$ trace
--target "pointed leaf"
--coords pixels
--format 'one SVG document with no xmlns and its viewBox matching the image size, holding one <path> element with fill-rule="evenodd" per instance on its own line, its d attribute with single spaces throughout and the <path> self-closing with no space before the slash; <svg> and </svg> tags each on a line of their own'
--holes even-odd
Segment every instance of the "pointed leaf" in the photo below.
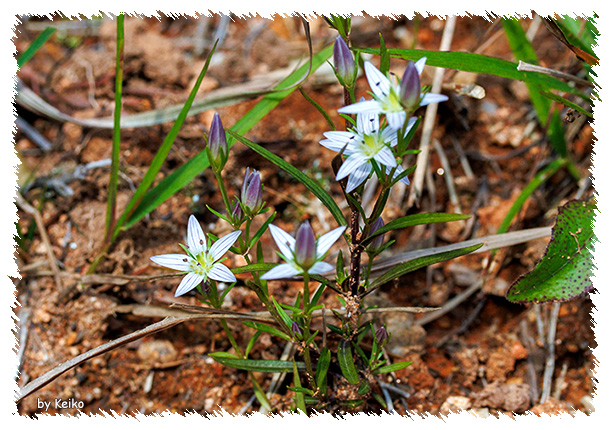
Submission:
<svg viewBox="0 0 610 430">
<path fill-rule="evenodd" d="M 379 374 L 388 373 L 403 369 L 407 367 L 412 364 L 412 361 L 404 361 L 402 362 L 397 362 L 390 365 L 386 365 L 378 368 L 373 371 L 374 374 Z"/>
<path fill-rule="evenodd" d="M 593 289 L 591 278 L 594 265 L 592 251 L 596 239 L 592 226 L 595 216 L 596 207 L 595 202 L 572 201 L 559 208 L 556 224 L 553 228 L 551 240 L 543 257 L 533 270 L 520 278 L 507 291 L 506 297 L 509 301 L 520 303 L 536 303 L 552 301 L 566 301 L 587 293 Z"/>
<path fill-rule="evenodd" d="M 215 352 L 208 355 L 218 362 L 226 366 L 242 370 L 262 372 L 288 372 L 293 370 L 293 361 L 277 360 L 256 360 L 233 358 L 228 357 L 223 354 Z M 305 364 L 302 362 L 297 362 L 296 365 L 298 370 L 305 371 Z"/>
<path fill-rule="evenodd" d="M 247 326 L 255 329 L 259 331 L 268 333 L 275 336 L 287 341 L 291 341 L 291 337 L 277 328 L 262 323 L 251 321 L 244 321 L 243 324 Z"/>
<path fill-rule="evenodd" d="M 352 358 L 351 346 L 351 342 L 343 339 L 339 343 L 339 347 L 337 352 L 339 364 L 343 375 L 348 381 L 352 385 L 358 384 L 360 380 Z"/>
<path fill-rule="evenodd" d="M 368 292 L 380 286 L 405 274 L 423 267 L 440 262 L 444 261 L 464 255 L 474 251 L 478 249 L 484 245 L 484 243 L 474 245 L 455 250 L 440 253 L 433 255 L 418 258 L 399 265 L 386 272 L 371 283 Z"/>
</svg>

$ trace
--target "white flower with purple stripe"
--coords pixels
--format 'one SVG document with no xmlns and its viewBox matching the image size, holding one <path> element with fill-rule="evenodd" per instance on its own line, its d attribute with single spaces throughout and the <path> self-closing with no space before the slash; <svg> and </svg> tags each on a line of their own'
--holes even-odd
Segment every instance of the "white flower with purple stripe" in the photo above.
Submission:
<svg viewBox="0 0 610 430">
<path fill-rule="evenodd" d="M 380 130 L 379 117 L 377 113 L 369 112 L 362 112 L 357 115 L 356 129 L 346 131 L 330 131 L 323 134 L 327 138 L 319 142 L 323 146 L 336 152 L 342 153 L 348 157 L 343 163 L 337 174 L 336 180 L 341 180 L 349 176 L 345 192 L 351 192 L 364 182 L 372 171 L 372 160 L 385 167 L 386 174 L 396 167 L 396 176 L 404 170 L 397 162 L 391 148 L 397 145 L 397 130 L 389 127 Z M 407 125 L 405 136 L 416 122 L 416 118 L 411 118 Z M 408 186 L 409 182 L 406 177 L 402 179 Z"/>
<path fill-rule="evenodd" d="M 415 63 L 410 62 L 401 81 L 393 83 L 379 70 L 369 62 L 365 62 L 364 66 L 367 79 L 373 93 L 374 100 L 361 101 L 341 108 L 337 112 L 348 114 L 368 113 L 385 114 L 390 127 L 397 129 L 402 128 L 407 116 L 405 109 L 413 110 L 417 107 L 448 100 L 448 97 L 440 94 L 422 94 L 419 79 L 427 58 L 423 57 Z M 415 90 L 419 96 L 413 105 L 413 97 L 404 97 L 413 93 Z"/>
<path fill-rule="evenodd" d="M 207 240 L 199 223 L 192 214 L 189 219 L 187 230 L 187 255 L 181 254 L 169 254 L 154 256 L 149 259 L 162 266 L 187 273 L 175 291 L 175 297 L 180 296 L 195 288 L 201 283 L 211 279 L 224 282 L 235 282 L 236 278 L 230 270 L 220 262 L 221 258 L 235 242 L 242 231 L 235 231 L 220 238 L 208 248 Z"/>
<path fill-rule="evenodd" d="M 308 221 L 299 228 L 296 239 L 282 229 L 271 224 L 269 228 L 272 235 L 280 251 L 280 255 L 286 262 L 275 267 L 263 275 L 261 279 L 268 280 L 290 278 L 302 273 L 317 274 L 326 273 L 335 267 L 325 262 L 321 261 L 329 250 L 332 245 L 336 242 L 345 230 L 345 226 L 337 228 L 323 235 L 316 240 L 310 227 Z"/>
</svg>

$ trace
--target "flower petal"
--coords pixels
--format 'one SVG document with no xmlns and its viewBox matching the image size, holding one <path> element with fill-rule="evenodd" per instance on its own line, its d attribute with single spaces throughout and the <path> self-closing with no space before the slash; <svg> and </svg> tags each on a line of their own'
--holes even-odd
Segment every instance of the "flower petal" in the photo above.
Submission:
<svg viewBox="0 0 610 430">
<path fill-rule="evenodd" d="M 235 242 L 240 235 L 242 231 L 237 230 L 226 235 L 216 241 L 210 248 L 210 252 L 213 257 L 213 261 L 219 260 L 228 250 Z"/>
<path fill-rule="evenodd" d="M 193 214 L 189 218 L 187 230 L 187 244 L 190 251 L 194 256 L 198 254 L 207 247 L 205 235 L 199 223 Z"/>
<path fill-rule="evenodd" d="M 262 274 L 261 279 L 265 280 L 280 279 L 291 278 L 300 273 L 296 268 L 289 264 L 279 264 L 263 275 Z"/>
<path fill-rule="evenodd" d="M 359 186 L 362 182 L 366 180 L 372 169 L 372 165 L 367 162 L 361 166 L 349 175 L 348 181 L 346 185 L 346 192 L 350 193 Z"/>
<path fill-rule="evenodd" d="M 153 262 L 160 265 L 174 270 L 183 271 L 189 271 L 191 267 L 190 262 L 192 260 L 190 256 L 182 254 L 166 254 L 164 255 L 160 255 L 149 257 Z"/>
<path fill-rule="evenodd" d="M 325 132 L 324 135 L 327 139 L 322 140 L 318 143 L 325 147 L 336 152 L 341 152 L 343 149 L 343 154 L 347 156 L 351 155 L 355 146 L 362 141 L 361 137 L 351 132 L 339 131 L 333 131 L 329 132 Z"/>
<path fill-rule="evenodd" d="M 237 281 L 234 275 L 226 266 L 221 263 L 217 263 L 213 265 L 208 274 L 209 278 L 219 281 L 231 283 Z"/>
<path fill-rule="evenodd" d="M 288 258 L 292 257 L 294 253 L 295 243 L 295 239 L 290 235 L 286 232 L 280 228 L 270 223 L 269 229 L 279 249 L 281 254 Z"/>
<path fill-rule="evenodd" d="M 354 171 L 364 164 L 368 162 L 368 157 L 360 154 L 353 154 L 343 163 L 337 174 L 336 180 L 340 180 L 351 174 Z"/>
<path fill-rule="evenodd" d="M 415 64 L 415 66 L 417 70 L 419 75 L 421 75 L 423 71 L 427 58 L 425 57 L 421 57 Z"/>
<path fill-rule="evenodd" d="M 375 161 L 386 166 L 394 167 L 397 165 L 396 160 L 392 152 L 388 147 L 385 146 L 380 149 L 374 157 Z"/>
<path fill-rule="evenodd" d="M 425 94 L 420 102 L 420 106 L 425 106 L 434 103 L 438 103 L 443 102 L 448 100 L 447 96 L 440 94 L 436 94 L 429 93 Z"/>
<path fill-rule="evenodd" d="M 175 293 L 175 297 L 180 296 L 192 290 L 204 280 L 204 276 L 193 273 L 188 273 L 182 280 L 177 288 Z"/>
<path fill-rule="evenodd" d="M 390 94 L 391 83 L 387 77 L 379 70 L 369 62 L 367 61 L 364 65 L 366 76 L 372 91 L 378 97 L 386 97 Z"/>
<path fill-rule="evenodd" d="M 316 253 L 318 259 L 323 258 L 330 248 L 340 237 L 345 230 L 347 226 L 341 226 L 323 235 L 317 240 Z"/>
<path fill-rule="evenodd" d="M 311 274 L 323 274 L 331 271 L 335 268 L 334 267 L 328 263 L 321 261 L 315 264 L 309 269 L 308 273 Z"/>
<path fill-rule="evenodd" d="M 395 112 L 386 112 L 386 116 L 389 126 L 394 129 L 398 130 L 402 128 L 406 119 L 406 113 L 403 109 L 399 111 Z"/>
<path fill-rule="evenodd" d="M 362 112 L 368 112 L 381 113 L 382 109 L 381 105 L 378 101 L 374 100 L 366 100 L 368 101 L 363 101 L 352 104 L 338 109 L 338 113 L 352 114 L 356 114 Z"/>
<path fill-rule="evenodd" d="M 373 112 L 362 112 L 357 115 L 357 128 L 358 132 L 364 135 L 370 135 L 376 133 L 379 129 L 379 117 L 377 113 Z"/>
</svg>

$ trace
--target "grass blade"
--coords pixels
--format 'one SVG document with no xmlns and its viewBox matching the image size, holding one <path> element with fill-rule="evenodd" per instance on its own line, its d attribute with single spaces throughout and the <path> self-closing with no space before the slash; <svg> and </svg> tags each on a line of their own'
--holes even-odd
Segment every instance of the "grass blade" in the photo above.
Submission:
<svg viewBox="0 0 610 430">
<path fill-rule="evenodd" d="M 185 186 L 208 167 L 209 163 L 204 150 L 164 179 L 155 187 L 146 194 L 138 206 L 123 224 L 123 228 L 129 228 L 157 207 L 168 198 Z M 296 89 L 292 85 L 297 82 L 309 66 L 303 65 L 279 84 L 275 89 L 289 88 L 266 96 L 230 129 L 236 133 L 243 134 L 248 131 L 282 101 Z M 321 66 L 332 54 L 332 44 L 314 56 L 311 65 L 312 72 Z M 228 142 L 230 147 L 235 141 L 229 137 Z"/>
<path fill-rule="evenodd" d="M 208 355 L 220 363 L 226 366 L 243 370 L 262 372 L 277 372 L 279 373 L 293 371 L 293 361 L 277 360 L 258 360 L 242 359 L 229 357 L 222 353 L 211 353 Z M 305 370 L 305 364 L 302 362 L 295 362 L 298 369 L 302 371 Z"/>
<path fill-rule="evenodd" d="M 18 67 L 20 68 L 30 60 L 35 54 L 46 42 L 54 33 L 56 29 L 52 27 L 46 27 L 38 36 L 18 58 L 17 61 Z"/>
<path fill-rule="evenodd" d="M 238 140 L 251 149 L 269 161 L 288 173 L 300 182 L 318 198 L 331 213 L 336 220 L 341 225 L 346 225 L 347 223 L 340 209 L 330 195 L 316 182 L 303 173 L 303 172 L 261 146 L 232 131 L 228 131 L 229 135 Z"/>
<path fill-rule="evenodd" d="M 117 189 L 121 135 L 121 129 L 120 125 L 122 104 L 122 86 L 123 78 L 124 44 L 125 37 L 124 28 L 124 15 L 120 13 L 117 17 L 116 30 L 116 56 L 114 120 L 111 160 L 106 218 L 105 229 L 105 241 L 110 243 L 112 231 L 114 227 L 116 215 L 116 205 Z"/>
<path fill-rule="evenodd" d="M 559 169 L 567 164 L 566 160 L 562 158 L 554 161 L 534 177 L 523 190 L 512 205 L 497 231 L 497 234 L 501 234 L 506 232 L 510 226 L 514 217 L 516 216 L 525 202 L 538 187 L 544 182 L 556 173 Z"/>
<path fill-rule="evenodd" d="M 145 194 L 157 175 L 175 140 L 181 127 L 185 120 L 196 94 L 199 89 L 203 79 L 206 74 L 212 57 L 216 48 L 218 40 L 214 45 L 198 78 L 192 90 L 177 119 L 161 145 L 142 181 L 130 201 L 114 229 L 112 239 L 114 240 L 125 222 L 139 205 Z"/>
</svg>

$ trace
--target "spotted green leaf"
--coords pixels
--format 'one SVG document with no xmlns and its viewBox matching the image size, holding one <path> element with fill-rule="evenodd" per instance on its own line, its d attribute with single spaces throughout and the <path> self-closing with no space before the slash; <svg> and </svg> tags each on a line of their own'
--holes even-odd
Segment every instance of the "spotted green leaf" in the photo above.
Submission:
<svg viewBox="0 0 610 430">
<path fill-rule="evenodd" d="M 552 301 L 566 301 L 591 291 L 593 287 L 590 277 L 594 266 L 592 255 L 593 247 L 596 240 L 592 225 L 594 219 L 596 206 L 594 201 L 572 201 L 559 208 L 556 224 L 553 228 L 551 240 L 543 257 L 533 270 L 519 278 L 507 291 L 506 298 L 512 302 L 521 303 L 536 303 Z"/>
</svg>

